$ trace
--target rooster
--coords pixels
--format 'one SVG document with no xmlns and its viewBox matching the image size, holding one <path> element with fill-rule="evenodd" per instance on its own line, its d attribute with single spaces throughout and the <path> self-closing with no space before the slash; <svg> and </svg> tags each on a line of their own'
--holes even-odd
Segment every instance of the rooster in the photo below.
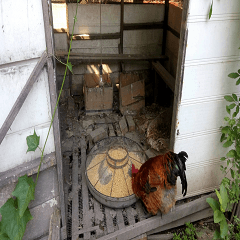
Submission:
<svg viewBox="0 0 240 240">
<path fill-rule="evenodd" d="M 163 214 L 168 212 L 175 204 L 176 189 L 176 181 L 178 176 L 180 176 L 182 187 L 182 193 L 184 197 L 187 192 L 187 181 L 185 173 L 186 167 L 185 163 L 188 157 L 186 152 L 182 151 L 177 154 L 170 151 L 164 154 L 156 156 L 151 158 L 142 165 L 139 170 L 135 168 L 134 164 L 132 164 L 132 188 L 135 195 L 142 200 L 147 209 L 148 212 L 154 215 L 156 215 L 159 209 Z"/>
</svg>

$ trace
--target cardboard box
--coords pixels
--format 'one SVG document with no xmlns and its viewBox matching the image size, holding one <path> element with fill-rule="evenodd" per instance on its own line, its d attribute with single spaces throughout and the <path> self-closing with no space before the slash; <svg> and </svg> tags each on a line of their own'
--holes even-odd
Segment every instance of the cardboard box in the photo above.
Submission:
<svg viewBox="0 0 240 240">
<path fill-rule="evenodd" d="M 113 99 L 113 88 L 108 74 L 103 74 L 103 79 L 104 85 L 103 87 L 99 87 L 99 75 L 97 74 L 85 74 L 84 79 L 84 95 L 86 114 L 90 115 L 94 114 L 103 113 L 107 113 L 112 111 Z"/>
<path fill-rule="evenodd" d="M 145 85 L 144 80 L 140 80 L 138 75 L 134 74 L 121 74 L 120 77 L 120 88 L 119 92 L 120 100 L 120 110 L 122 114 L 136 114 L 141 108 L 145 106 Z"/>
</svg>

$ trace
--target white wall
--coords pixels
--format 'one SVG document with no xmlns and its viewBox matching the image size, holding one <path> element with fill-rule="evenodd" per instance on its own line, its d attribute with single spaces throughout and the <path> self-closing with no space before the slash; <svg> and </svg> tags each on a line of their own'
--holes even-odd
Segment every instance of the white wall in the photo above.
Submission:
<svg viewBox="0 0 240 240">
<path fill-rule="evenodd" d="M 220 184 L 222 177 L 220 170 L 220 158 L 225 156 L 226 151 L 220 142 L 221 133 L 220 128 L 224 123 L 224 118 L 227 114 L 225 109 L 226 103 L 223 97 L 227 94 L 236 93 L 239 95 L 240 87 L 236 87 L 235 82 L 226 76 L 230 73 L 238 71 L 240 63 L 239 49 L 240 6 L 240 2 L 223 0 L 219 1 L 214 1 L 212 19 L 208 19 L 208 13 L 211 1 L 194 0 L 190 0 L 190 3 L 187 22 L 188 35 L 184 68 L 182 96 L 178 109 L 177 124 L 175 135 L 176 139 L 174 149 L 176 152 L 184 150 L 189 154 L 189 159 L 187 163 L 187 176 L 189 185 L 188 196 L 200 194 L 214 189 Z M 180 193 L 180 183 L 178 192 Z"/>
<path fill-rule="evenodd" d="M 43 52 L 46 50 L 44 26 L 42 10 L 42 0 L 30 1 L 25 0 L 19 1 L 8 0 L 1 3 L 0 8 L 1 15 L 0 20 L 0 35 L 0 100 L 1 104 L 0 127 L 4 122 L 22 89 L 30 76 L 32 71 Z M 50 124 L 51 116 L 51 112 L 48 81 L 48 76 L 45 68 L 44 68 L 34 85 L 7 134 L 0 146 L 0 173 L 6 171 L 23 163 L 37 158 L 41 156 L 39 150 L 26 154 L 27 148 L 26 137 L 34 133 L 34 128 L 40 137 L 40 147 L 43 147 L 44 141 Z M 53 133 L 51 132 L 46 148 L 45 154 L 55 151 Z"/>
</svg>

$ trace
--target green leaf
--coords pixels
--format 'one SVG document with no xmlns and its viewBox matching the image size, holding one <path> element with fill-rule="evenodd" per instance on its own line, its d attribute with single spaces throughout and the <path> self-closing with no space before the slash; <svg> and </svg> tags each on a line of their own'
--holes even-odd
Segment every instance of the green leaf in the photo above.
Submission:
<svg viewBox="0 0 240 240">
<path fill-rule="evenodd" d="M 239 104 L 236 108 L 236 112 L 238 115 L 239 111 Z"/>
<path fill-rule="evenodd" d="M 228 113 L 229 115 L 230 113 L 230 108 L 229 110 L 228 106 L 226 106 L 226 110 Z"/>
<path fill-rule="evenodd" d="M 72 74 L 73 74 L 72 67 L 74 66 L 70 63 L 72 62 L 68 62 L 66 65 Z"/>
<path fill-rule="evenodd" d="M 231 73 L 227 76 L 234 79 L 235 79 L 239 77 L 239 73 Z"/>
<path fill-rule="evenodd" d="M 237 104 L 233 103 L 228 106 L 229 109 L 233 109 L 236 105 Z"/>
<path fill-rule="evenodd" d="M 226 155 L 227 157 L 232 158 L 236 156 L 237 154 L 235 150 L 230 150 Z"/>
<path fill-rule="evenodd" d="M 227 236 L 228 232 L 228 225 L 226 220 L 224 216 L 224 220 L 220 222 L 220 234 L 222 239 L 223 239 Z"/>
<path fill-rule="evenodd" d="M 226 139 L 225 134 L 224 132 L 221 136 L 220 142 L 222 142 Z"/>
<path fill-rule="evenodd" d="M 10 239 L 7 235 L 6 233 L 2 232 L 1 223 L 0 221 L 0 239 L 3 240 L 10 240 Z"/>
<path fill-rule="evenodd" d="M 215 191 L 219 200 L 220 205 L 220 209 L 222 204 L 222 199 L 220 194 L 218 190 L 216 188 Z"/>
<path fill-rule="evenodd" d="M 228 95 L 224 96 L 225 100 L 229 102 L 234 102 L 234 100 L 232 96 Z"/>
<path fill-rule="evenodd" d="M 18 182 L 15 188 L 14 192 L 12 192 L 12 195 L 17 197 L 18 206 L 19 212 L 20 217 L 22 217 L 29 204 L 31 200 L 34 200 L 35 184 L 32 178 L 33 177 L 28 177 L 26 174 L 18 179 Z"/>
<path fill-rule="evenodd" d="M 225 217 L 223 213 L 221 211 L 217 210 L 215 211 L 214 212 L 214 223 L 218 223 L 225 219 Z"/>
<path fill-rule="evenodd" d="M 236 94 L 232 94 L 232 98 L 233 97 L 235 101 L 238 101 L 237 96 Z"/>
<path fill-rule="evenodd" d="M 216 239 L 219 240 L 221 237 L 219 231 L 216 230 L 214 233 L 214 237 L 213 235 L 214 238 L 212 239 Z"/>
<path fill-rule="evenodd" d="M 230 168 L 232 178 L 234 179 L 235 177 L 235 173 L 232 168 L 231 170 Z"/>
<path fill-rule="evenodd" d="M 228 134 L 228 133 L 230 129 L 230 127 L 228 126 L 224 126 L 226 127 L 222 127 L 221 132 L 224 134 Z"/>
<path fill-rule="evenodd" d="M 13 198 L 9 198 L 5 204 L 0 208 L 0 212 L 2 216 L 1 226 L 3 234 L 4 233 L 6 233 L 11 240 L 21 240 L 24 234 L 26 228 L 26 224 L 32 219 L 32 217 L 28 208 L 27 208 L 22 217 L 19 216 L 19 212 L 17 208 L 14 206 L 18 203 L 16 203 L 16 199 L 14 202 Z"/>
<path fill-rule="evenodd" d="M 224 161 L 227 159 L 224 157 L 223 157 L 219 160 Z"/>
<path fill-rule="evenodd" d="M 37 136 L 35 131 L 34 129 L 34 134 L 29 136 L 26 138 L 27 142 L 28 148 L 27 152 L 31 151 L 35 151 L 39 145 L 39 142 L 40 136 Z"/>
<path fill-rule="evenodd" d="M 240 74 L 240 69 L 238 69 L 238 73 Z M 240 49 L 240 48 L 239 47 L 239 49 Z"/>
<path fill-rule="evenodd" d="M 239 85 L 240 83 L 240 78 L 236 81 L 236 85 Z"/>
<path fill-rule="evenodd" d="M 209 20 L 211 18 L 212 14 L 213 4 L 213 0 L 212 3 L 210 7 L 209 16 Z"/>
<path fill-rule="evenodd" d="M 223 184 L 221 184 L 220 187 L 220 193 L 222 201 L 222 204 L 221 205 L 224 212 L 225 212 L 226 209 L 229 202 L 229 199 L 227 190 Z"/>
<path fill-rule="evenodd" d="M 225 142 L 223 145 L 223 147 L 227 148 L 231 146 L 233 143 L 233 142 L 229 140 L 230 141 Z"/>
<path fill-rule="evenodd" d="M 212 198 L 207 198 L 206 200 L 207 202 L 213 210 L 213 211 L 218 210 L 220 210 L 220 207 L 219 202 Z"/>
</svg>

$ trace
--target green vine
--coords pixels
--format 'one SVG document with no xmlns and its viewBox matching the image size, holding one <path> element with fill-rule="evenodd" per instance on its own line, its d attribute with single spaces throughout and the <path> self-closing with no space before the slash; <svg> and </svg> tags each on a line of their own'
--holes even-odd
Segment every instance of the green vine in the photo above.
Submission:
<svg viewBox="0 0 240 240">
<path fill-rule="evenodd" d="M 214 237 L 214 239 L 232 239 L 228 236 L 231 232 L 228 223 L 229 222 L 225 215 L 225 211 L 231 211 L 234 203 L 238 203 L 239 199 L 240 191 L 239 182 L 240 184 L 240 175 L 239 171 L 240 167 L 240 117 L 237 115 L 239 114 L 240 100 L 234 92 L 232 95 L 227 95 L 223 98 L 230 104 L 226 106 L 226 111 L 228 115 L 224 118 L 226 125 L 221 127 L 221 132 L 222 134 L 220 140 L 223 144 L 223 148 L 232 148 L 227 152 L 226 157 L 222 157 L 221 160 L 224 164 L 220 167 L 222 172 L 225 176 L 222 180 L 220 186 L 220 191 L 215 190 L 218 198 L 218 201 L 212 198 L 208 198 L 207 201 L 213 210 L 214 212 L 214 222 L 219 224 L 219 230 L 216 230 Z M 231 73 L 227 76 L 236 80 L 236 85 L 240 85 L 240 68 L 237 72 Z M 231 173 L 231 178 L 227 177 Z"/>
<path fill-rule="evenodd" d="M 24 235 L 26 228 L 27 223 L 33 218 L 30 212 L 28 207 L 30 202 L 34 199 L 35 190 L 37 183 L 40 171 L 41 166 L 44 158 L 44 153 L 46 145 L 50 132 L 60 98 L 64 84 L 68 68 L 72 73 L 72 65 L 69 61 L 70 54 L 73 35 L 74 31 L 74 27 L 77 20 L 77 16 L 78 4 L 80 0 L 78 0 L 77 3 L 76 12 L 74 18 L 74 22 L 71 37 L 67 60 L 66 66 L 64 76 L 61 87 L 51 121 L 48 131 L 47 136 L 42 149 L 39 146 L 40 135 L 38 137 L 34 129 L 33 135 L 28 136 L 26 139 L 28 147 L 27 152 L 34 151 L 39 148 L 41 152 L 41 158 L 38 169 L 37 176 L 34 183 L 33 178 L 26 175 L 19 177 L 15 188 L 12 194 L 13 197 L 9 198 L 5 203 L 0 209 L 0 214 L 2 215 L 2 219 L 0 223 L 0 240 L 21 240 Z"/>
</svg>

